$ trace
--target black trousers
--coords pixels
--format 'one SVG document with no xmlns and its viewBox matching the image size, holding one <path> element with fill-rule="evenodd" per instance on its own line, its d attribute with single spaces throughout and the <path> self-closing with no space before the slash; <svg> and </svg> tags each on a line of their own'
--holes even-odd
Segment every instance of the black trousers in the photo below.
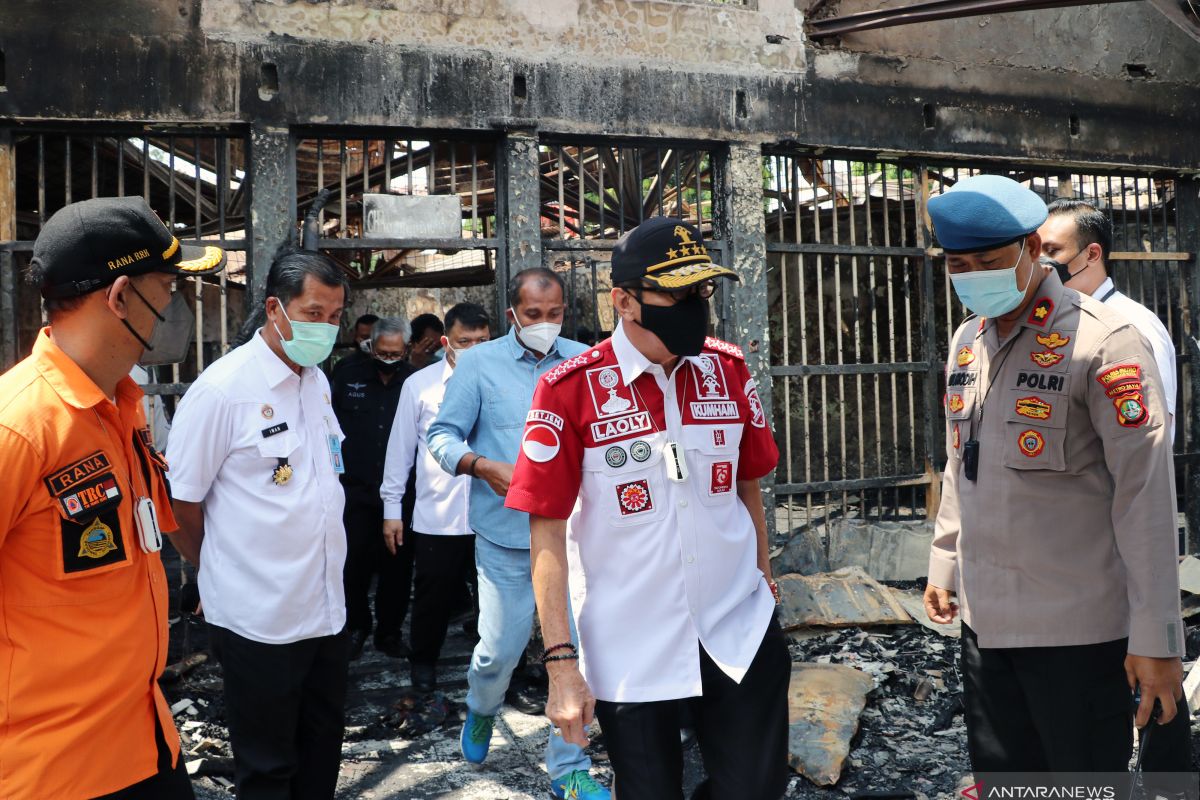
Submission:
<svg viewBox="0 0 1200 800">
<path fill-rule="evenodd" d="M 633 703 L 596 702 L 595 712 L 604 734 L 620 800 L 663 800 L 682 797 L 682 746 L 680 740 L 681 710 L 689 710 L 708 778 L 691 797 L 696 800 L 778 800 L 787 789 L 788 692 L 791 664 L 785 638 L 776 619 L 772 619 L 752 664 L 740 684 L 726 676 L 701 647 L 702 696 L 680 700 Z"/>
<path fill-rule="evenodd" d="M 162 730 L 156 721 L 155 734 L 158 757 L 158 771 L 155 775 L 123 789 L 97 798 L 94 800 L 194 800 L 194 792 L 184 764 L 184 755 L 181 753 L 175 766 L 171 766 L 171 753 L 166 744 Z"/>
<path fill-rule="evenodd" d="M 235 764 L 235 781 L 239 800 L 332 800 L 340 764 L 349 650 L 348 632 L 281 645 L 258 643 L 221 627 L 210 625 L 210 642 L 223 670 L 226 712 Z"/>
<path fill-rule="evenodd" d="M 961 659 L 969 754 L 974 772 L 1126 772 L 1132 751 L 1132 695 L 1123 669 L 1128 644 L 1126 639 L 1088 645 L 1052 647 L 979 648 L 976 633 L 963 624 Z"/>
<path fill-rule="evenodd" d="M 405 540 L 413 547 L 414 575 L 414 592 L 410 636 L 413 664 L 434 665 L 440 656 L 450 619 L 462 609 L 464 599 L 468 597 L 467 586 L 474 568 L 475 535 L 431 535 L 413 531 Z"/>
<path fill-rule="evenodd" d="M 352 630 L 369 632 L 373 628 L 370 600 L 371 577 L 378 575 L 375 597 L 375 640 L 400 637 L 403 623 L 408 610 L 412 588 L 413 548 L 409 537 L 405 537 L 405 543 L 394 556 L 387 550 L 382 538 L 383 506 L 376 495 L 374 502 L 360 492 L 347 490 L 344 520 L 347 536 L 347 558 L 344 571 L 344 583 L 347 612 L 347 627 Z"/>
</svg>

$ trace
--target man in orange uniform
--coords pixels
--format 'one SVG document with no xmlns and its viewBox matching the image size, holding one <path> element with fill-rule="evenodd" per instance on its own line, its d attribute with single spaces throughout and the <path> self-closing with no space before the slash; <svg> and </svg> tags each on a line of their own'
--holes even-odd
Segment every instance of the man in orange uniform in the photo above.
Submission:
<svg viewBox="0 0 1200 800">
<path fill-rule="evenodd" d="M 6 485 L 0 496 L 0 797 L 15 800 L 105 798 L 170 800 L 193 798 L 171 713 L 157 684 L 167 653 L 167 584 L 159 553 L 161 530 L 174 530 L 163 461 L 153 447 L 141 403 L 143 393 L 128 375 L 135 363 L 152 364 L 181 360 L 190 342 L 190 313 L 181 293 L 170 292 L 176 276 L 209 274 L 222 268 L 226 259 L 220 249 L 183 247 L 140 198 L 101 198 L 69 205 L 47 220 L 35 244 L 32 272 L 46 302 L 50 325 L 39 333 L 31 356 L 0 377 L 0 470 Z"/>
</svg>

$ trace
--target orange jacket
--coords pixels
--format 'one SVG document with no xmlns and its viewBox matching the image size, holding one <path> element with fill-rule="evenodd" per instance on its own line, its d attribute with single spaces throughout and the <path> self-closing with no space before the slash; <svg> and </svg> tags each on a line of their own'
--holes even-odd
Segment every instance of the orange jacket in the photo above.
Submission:
<svg viewBox="0 0 1200 800">
<path fill-rule="evenodd" d="M 149 778 L 157 771 L 156 716 L 176 761 L 180 745 L 170 711 L 157 683 L 165 663 L 168 639 L 166 578 L 158 553 L 144 554 L 133 519 L 137 497 L 153 498 L 162 531 L 176 529 L 163 476 L 165 464 L 151 446 L 138 386 L 127 377 L 118 384 L 115 406 L 42 329 L 31 356 L 0 377 L 0 468 L 4 489 L 0 494 L 0 798 L 46 800 L 96 797 Z"/>
</svg>

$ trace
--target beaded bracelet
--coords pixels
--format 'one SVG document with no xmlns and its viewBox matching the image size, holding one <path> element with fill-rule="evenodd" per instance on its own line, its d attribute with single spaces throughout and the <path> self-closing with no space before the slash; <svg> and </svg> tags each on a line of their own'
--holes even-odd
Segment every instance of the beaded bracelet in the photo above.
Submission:
<svg viewBox="0 0 1200 800">
<path fill-rule="evenodd" d="M 545 664 L 555 661 L 570 660 L 578 660 L 578 655 L 574 653 L 569 653 L 558 655 L 546 656 L 541 659 L 542 663 Z"/>
<path fill-rule="evenodd" d="M 573 654 L 578 652 L 574 644 L 570 642 L 565 642 L 551 646 L 545 649 L 540 656 L 540 661 L 545 664 L 550 655 L 550 654 L 558 650 L 567 649 L 571 650 Z"/>
</svg>

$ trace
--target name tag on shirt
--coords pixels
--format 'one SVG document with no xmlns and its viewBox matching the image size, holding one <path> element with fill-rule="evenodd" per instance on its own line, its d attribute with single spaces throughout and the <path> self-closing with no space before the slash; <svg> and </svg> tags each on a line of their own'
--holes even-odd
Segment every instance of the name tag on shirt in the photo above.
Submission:
<svg viewBox="0 0 1200 800">
<path fill-rule="evenodd" d="M 335 473 L 340 475 L 345 473 L 345 468 L 342 453 L 342 447 L 341 442 L 336 434 L 330 433 L 327 437 L 328 446 L 332 465 Z"/>
</svg>

